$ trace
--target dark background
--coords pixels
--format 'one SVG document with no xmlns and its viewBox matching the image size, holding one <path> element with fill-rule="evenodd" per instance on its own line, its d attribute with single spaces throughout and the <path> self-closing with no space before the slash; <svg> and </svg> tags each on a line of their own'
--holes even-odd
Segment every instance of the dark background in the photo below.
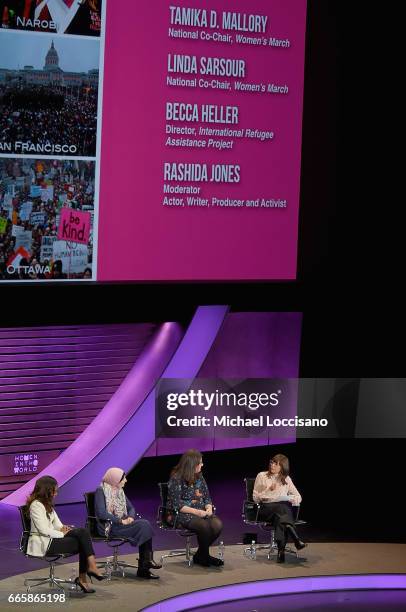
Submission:
<svg viewBox="0 0 406 612">
<path fill-rule="evenodd" d="M 404 359 L 397 358 L 405 345 L 404 300 L 401 281 L 404 276 L 403 229 L 399 214 L 399 203 L 393 191 L 394 171 L 389 168 L 392 147 L 387 138 L 392 129 L 391 64 L 385 41 L 378 37 L 384 27 L 385 13 L 364 2 L 356 3 L 345 0 L 308 0 L 298 266 L 297 282 L 162 284 L 102 284 L 2 286 L 2 326 L 177 320 L 187 324 L 199 304 L 229 303 L 233 310 L 276 311 L 298 310 L 304 312 L 300 370 L 302 377 L 403 377 Z M 304 498 L 302 511 L 309 523 L 309 534 L 315 538 L 394 540 L 406 537 L 400 513 L 404 440 L 340 440 L 303 440 L 286 448 L 258 448 L 220 452 L 205 456 L 205 473 L 212 489 L 221 491 L 222 481 L 234 482 L 236 487 L 242 487 L 241 478 L 266 468 L 271 453 L 285 450 L 292 462 L 292 475 Z M 152 483 L 166 479 L 176 457 L 144 459 L 130 475 L 130 485 L 141 492 Z"/>
<path fill-rule="evenodd" d="M 270 457 L 281 452 L 289 457 L 291 468 L 291 476 L 303 499 L 300 510 L 300 518 L 307 521 L 307 525 L 300 529 L 300 535 L 306 542 L 361 541 L 380 542 L 406 542 L 406 524 L 402 517 L 402 482 L 401 467 L 404 463 L 404 440 L 341 439 L 299 440 L 293 444 L 251 448 L 203 453 L 204 466 L 203 471 L 219 516 L 223 518 L 224 524 L 223 538 L 226 544 L 241 542 L 244 532 L 254 532 L 259 530 L 245 525 L 241 518 L 242 503 L 245 498 L 244 477 L 256 477 L 258 472 L 267 470 Z M 142 515 L 154 521 L 159 503 L 158 482 L 168 480 L 171 470 L 178 460 L 178 455 L 143 459 L 128 476 L 126 492 Z M 260 539 L 266 541 L 266 534 L 260 534 Z"/>
</svg>

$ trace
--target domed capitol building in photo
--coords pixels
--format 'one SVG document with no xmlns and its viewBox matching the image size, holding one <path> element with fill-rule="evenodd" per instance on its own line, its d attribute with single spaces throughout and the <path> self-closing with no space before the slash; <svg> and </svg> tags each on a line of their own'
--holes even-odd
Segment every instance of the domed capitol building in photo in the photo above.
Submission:
<svg viewBox="0 0 406 612">
<path fill-rule="evenodd" d="M 98 85 L 99 73 L 98 69 L 93 69 L 86 72 L 82 72 L 64 71 L 59 65 L 59 56 L 53 40 L 46 55 L 43 69 L 37 69 L 30 65 L 26 65 L 21 69 L 12 69 L 0 68 L 0 84 L 41 85 L 59 85 L 65 88 L 83 86 L 89 86 L 97 88 Z"/>
</svg>

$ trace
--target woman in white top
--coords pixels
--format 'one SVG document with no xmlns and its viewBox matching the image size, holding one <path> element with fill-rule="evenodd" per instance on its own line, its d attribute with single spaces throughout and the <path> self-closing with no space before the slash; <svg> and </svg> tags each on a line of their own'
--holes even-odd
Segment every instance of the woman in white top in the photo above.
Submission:
<svg viewBox="0 0 406 612">
<path fill-rule="evenodd" d="M 289 475 L 289 460 L 284 454 L 277 454 L 270 461 L 268 471 L 261 472 L 257 475 L 254 486 L 253 497 L 254 501 L 261 504 L 260 511 L 258 517 L 260 521 L 268 522 L 275 527 L 275 536 L 278 546 L 278 553 L 277 562 L 281 563 L 285 562 L 285 548 L 288 535 L 291 536 L 298 551 L 307 545 L 300 540 L 294 526 L 292 507 L 300 505 L 302 498 Z"/>
<path fill-rule="evenodd" d="M 93 576 L 99 580 L 105 579 L 97 567 L 92 544 L 89 532 L 85 529 L 62 524 L 54 508 L 54 499 L 57 494 L 58 488 L 57 481 L 51 476 L 43 476 L 36 481 L 34 489 L 27 500 L 31 522 L 30 536 L 28 543 L 27 554 L 41 557 L 46 554 L 73 553 L 79 553 L 79 576 L 75 581 L 84 593 L 94 593 L 95 591 L 89 588 L 87 582 L 87 576 Z"/>
</svg>

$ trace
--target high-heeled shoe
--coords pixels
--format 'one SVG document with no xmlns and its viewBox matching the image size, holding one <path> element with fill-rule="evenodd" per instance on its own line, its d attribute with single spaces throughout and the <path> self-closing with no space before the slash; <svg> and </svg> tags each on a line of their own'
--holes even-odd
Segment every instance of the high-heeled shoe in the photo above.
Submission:
<svg viewBox="0 0 406 612">
<path fill-rule="evenodd" d="M 149 569 L 145 568 L 139 568 L 137 571 L 137 577 L 149 579 L 157 579 L 161 578 L 159 576 L 152 573 Z"/>
<path fill-rule="evenodd" d="M 162 568 L 162 564 L 157 563 L 153 560 L 155 559 L 151 559 L 146 562 L 145 563 L 145 567 L 147 567 L 149 569 L 153 569 L 158 570 Z"/>
<path fill-rule="evenodd" d="M 94 572 L 94 571 L 89 570 L 88 569 L 87 574 L 90 578 L 94 577 L 99 581 L 106 580 L 107 578 L 107 576 L 105 575 L 101 575 Z"/>
<path fill-rule="evenodd" d="M 97 592 L 95 590 L 95 589 L 90 588 L 86 588 L 82 582 L 80 582 L 79 577 L 76 577 L 74 582 L 75 582 L 76 585 L 79 586 L 82 591 L 83 592 L 89 594 Z"/>
<path fill-rule="evenodd" d="M 155 562 L 153 558 L 153 554 L 152 550 L 150 551 L 146 551 L 142 554 L 140 551 L 139 566 L 140 567 L 138 568 L 147 570 L 151 569 L 158 570 L 162 568 L 162 564 Z"/>
<path fill-rule="evenodd" d="M 287 525 L 287 530 L 291 535 L 294 543 L 297 550 L 300 550 L 306 547 L 307 545 L 306 543 L 300 540 L 298 535 L 293 525 Z"/>
</svg>

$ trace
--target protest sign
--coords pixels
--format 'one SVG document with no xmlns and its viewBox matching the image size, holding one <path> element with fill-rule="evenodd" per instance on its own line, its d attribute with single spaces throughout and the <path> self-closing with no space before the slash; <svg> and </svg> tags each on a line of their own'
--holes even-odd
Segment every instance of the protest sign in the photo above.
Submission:
<svg viewBox="0 0 406 612">
<path fill-rule="evenodd" d="M 46 260 L 50 260 L 53 256 L 53 245 L 56 240 L 57 240 L 56 236 L 43 236 L 41 244 L 40 259 L 42 263 Z"/>
<path fill-rule="evenodd" d="M 30 219 L 30 215 L 32 210 L 33 204 L 31 201 L 27 201 L 22 204 L 19 213 L 20 219 L 23 221 L 27 221 Z"/>
<path fill-rule="evenodd" d="M 23 229 L 23 232 L 19 232 L 16 237 L 15 248 L 17 249 L 21 247 L 23 248 L 30 253 L 31 253 L 32 243 L 32 231 L 25 230 L 25 232 Z"/>
<path fill-rule="evenodd" d="M 31 225 L 37 226 L 40 225 L 44 225 L 46 222 L 47 218 L 47 214 L 44 212 L 35 212 L 30 214 L 30 221 Z"/>
<path fill-rule="evenodd" d="M 87 266 L 88 268 L 88 249 L 86 245 L 82 244 L 72 245 L 63 240 L 58 240 L 53 243 L 53 261 L 62 260 L 62 269 L 64 273 L 82 273 Z"/>
<path fill-rule="evenodd" d="M 33 197 L 37 197 L 41 196 L 41 187 L 37 185 L 31 185 L 30 192 L 30 196 Z"/>
<path fill-rule="evenodd" d="M 14 225 L 13 223 L 12 230 L 12 236 L 15 237 L 16 237 L 25 231 L 23 226 Z"/>
<path fill-rule="evenodd" d="M 44 203 L 45 202 L 49 200 L 52 200 L 53 198 L 54 189 L 53 186 L 48 186 L 45 188 L 43 188 L 39 191 L 41 191 L 40 196 L 41 194 L 41 199 Z"/>
<path fill-rule="evenodd" d="M 61 210 L 60 223 L 58 229 L 58 240 L 64 240 L 71 241 L 82 244 L 88 244 L 91 221 L 90 213 L 71 209 L 69 208 L 64 208 Z"/>
</svg>

